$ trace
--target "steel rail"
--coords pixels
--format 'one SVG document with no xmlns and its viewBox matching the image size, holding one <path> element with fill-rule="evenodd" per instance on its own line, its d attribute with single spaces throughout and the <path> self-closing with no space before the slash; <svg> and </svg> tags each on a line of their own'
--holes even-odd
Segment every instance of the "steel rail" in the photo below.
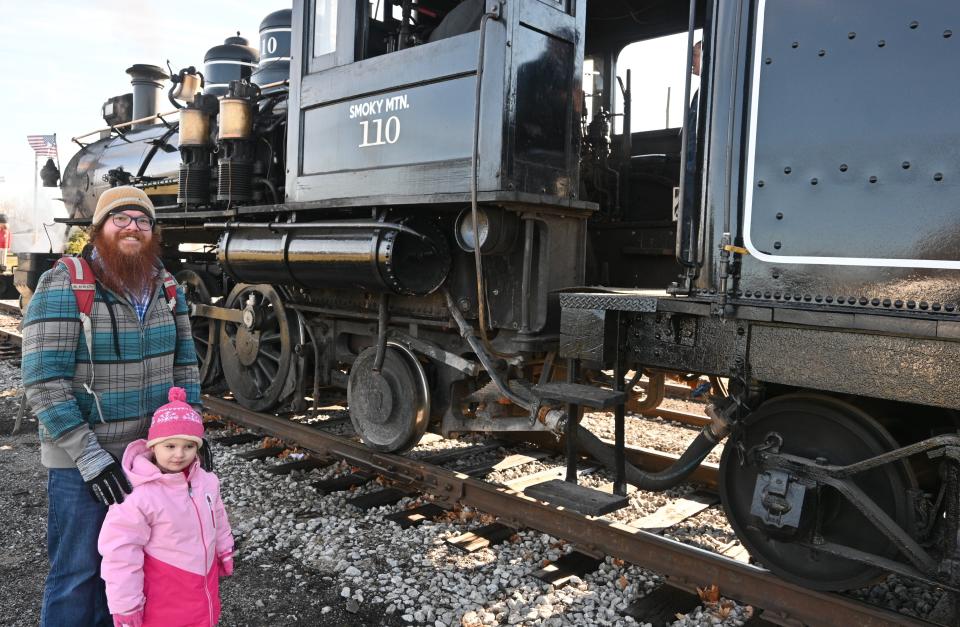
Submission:
<svg viewBox="0 0 960 627">
<path fill-rule="evenodd" d="M 22 311 L 17 301 L 0 301 L 0 313 L 8 314 L 18 316 L 22 316 Z"/>
<path fill-rule="evenodd" d="M 407 483 L 450 504 L 458 501 L 522 527 L 527 527 L 565 539 L 584 549 L 622 559 L 666 576 L 670 585 L 692 591 L 697 586 L 717 585 L 724 595 L 776 615 L 778 620 L 833 627 L 856 625 L 871 627 L 915 626 L 935 624 L 878 608 L 835 594 L 813 591 L 782 580 L 762 569 L 624 525 L 591 518 L 537 501 L 504 487 L 473 479 L 465 475 L 396 455 L 379 453 L 347 439 L 278 417 L 251 411 L 226 400 L 203 396 L 203 404 L 211 411 L 245 426 L 266 431 L 279 438 L 295 442 L 318 454 L 344 459 L 354 464 L 367 467 L 389 478 Z"/>
<path fill-rule="evenodd" d="M 9 344 L 19 348 L 22 346 L 22 337 L 20 334 L 10 331 L 0 330 L 0 345 L 5 344 Z"/>
</svg>

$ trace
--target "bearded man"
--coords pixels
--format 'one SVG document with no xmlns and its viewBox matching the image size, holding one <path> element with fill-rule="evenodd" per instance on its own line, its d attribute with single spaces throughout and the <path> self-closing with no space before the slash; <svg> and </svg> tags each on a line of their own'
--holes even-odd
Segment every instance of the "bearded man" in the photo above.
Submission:
<svg viewBox="0 0 960 627">
<path fill-rule="evenodd" d="M 129 442 L 146 436 L 153 412 L 166 402 L 170 386 L 184 387 L 189 402 L 199 407 L 199 378 L 186 301 L 178 288 L 175 299 L 168 299 L 163 283 L 164 271 L 159 258 L 160 237 L 151 200 L 141 189 L 128 186 L 109 189 L 100 196 L 92 221 L 90 242 L 80 260 L 66 258 L 44 273 L 24 315 L 22 372 L 27 399 L 39 423 L 41 462 L 48 470 L 48 568 L 40 624 L 47 627 L 84 627 L 113 625 L 99 573 L 98 535 L 109 504 L 120 501 L 132 488 L 118 462 Z M 78 297 L 91 283 L 78 274 L 92 271 L 94 298 L 88 321 L 83 322 Z M 71 280 L 71 264 L 78 281 Z"/>
</svg>

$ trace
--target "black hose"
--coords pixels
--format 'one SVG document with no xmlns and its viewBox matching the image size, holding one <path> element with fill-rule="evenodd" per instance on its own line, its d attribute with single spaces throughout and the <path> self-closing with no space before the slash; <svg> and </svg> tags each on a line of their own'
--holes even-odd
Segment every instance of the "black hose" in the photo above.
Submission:
<svg viewBox="0 0 960 627">
<path fill-rule="evenodd" d="M 263 177 L 257 177 L 253 179 L 253 183 L 258 183 L 263 185 L 267 188 L 271 195 L 274 204 L 279 204 L 279 198 L 278 191 L 274 183 L 267 178 Z"/>
<path fill-rule="evenodd" d="M 627 482 L 641 490 L 660 491 L 671 488 L 681 483 L 695 471 L 717 443 L 706 427 L 698 435 L 677 461 L 664 470 L 654 473 L 641 470 L 629 463 L 625 464 Z M 611 470 L 616 468 L 614 450 L 587 429 L 578 425 L 577 436 L 578 443 L 585 452 Z"/>
</svg>

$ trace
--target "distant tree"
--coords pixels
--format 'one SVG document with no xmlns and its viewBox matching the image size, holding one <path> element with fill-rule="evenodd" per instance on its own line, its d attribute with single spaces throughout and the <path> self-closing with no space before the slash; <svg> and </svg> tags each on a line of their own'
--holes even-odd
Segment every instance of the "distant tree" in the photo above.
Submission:
<svg viewBox="0 0 960 627">
<path fill-rule="evenodd" d="M 64 254 L 78 255 L 87 243 L 89 238 L 87 229 L 79 227 L 73 227 L 70 234 L 64 250 Z"/>
</svg>

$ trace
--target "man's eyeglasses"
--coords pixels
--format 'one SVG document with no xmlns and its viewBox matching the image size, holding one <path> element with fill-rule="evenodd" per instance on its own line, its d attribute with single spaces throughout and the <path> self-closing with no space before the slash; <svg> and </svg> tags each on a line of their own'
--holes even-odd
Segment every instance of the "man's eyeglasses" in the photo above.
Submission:
<svg viewBox="0 0 960 627">
<path fill-rule="evenodd" d="M 136 225 L 138 230 L 145 231 L 151 230 L 156 222 L 153 219 L 147 216 L 139 216 L 134 218 L 127 214 L 123 213 L 116 213 L 111 216 L 112 223 L 117 227 L 121 229 L 126 228 L 133 221 Z"/>
</svg>

